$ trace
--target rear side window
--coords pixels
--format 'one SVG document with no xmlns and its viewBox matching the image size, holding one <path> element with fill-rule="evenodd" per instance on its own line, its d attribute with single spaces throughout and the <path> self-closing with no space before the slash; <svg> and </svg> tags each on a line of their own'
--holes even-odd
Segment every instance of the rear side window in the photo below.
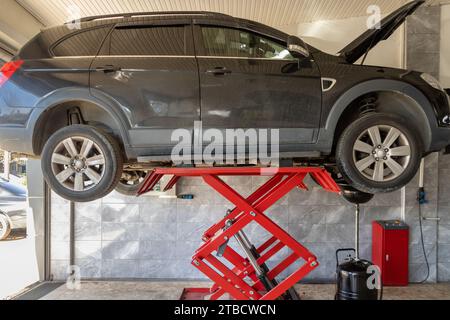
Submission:
<svg viewBox="0 0 450 320">
<path fill-rule="evenodd" d="M 101 27 L 103 28 L 98 28 L 80 32 L 73 35 L 57 44 L 52 51 L 55 56 L 96 56 L 100 46 L 107 34 L 110 29 L 109 27 Z"/>
<path fill-rule="evenodd" d="M 165 26 L 161 27 L 120 28 L 115 29 L 111 35 L 110 54 L 115 55 L 185 55 L 186 51 L 185 26 Z"/>
</svg>

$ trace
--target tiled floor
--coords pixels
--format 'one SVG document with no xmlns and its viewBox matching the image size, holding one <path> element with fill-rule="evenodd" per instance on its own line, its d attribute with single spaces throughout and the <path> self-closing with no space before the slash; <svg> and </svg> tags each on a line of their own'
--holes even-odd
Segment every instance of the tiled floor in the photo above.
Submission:
<svg viewBox="0 0 450 320">
<path fill-rule="evenodd" d="M 43 297 L 42 300 L 179 300 L 184 287 L 207 287 L 207 283 L 201 282 L 83 282 L 80 290 L 68 290 L 64 284 L 52 292 Z M 404 288 L 386 288 L 384 296 L 385 300 L 450 300 L 450 284 L 429 284 L 425 285 L 414 285 Z M 296 287 L 303 300 L 333 300 L 335 289 L 334 285 L 300 285 Z"/>
</svg>

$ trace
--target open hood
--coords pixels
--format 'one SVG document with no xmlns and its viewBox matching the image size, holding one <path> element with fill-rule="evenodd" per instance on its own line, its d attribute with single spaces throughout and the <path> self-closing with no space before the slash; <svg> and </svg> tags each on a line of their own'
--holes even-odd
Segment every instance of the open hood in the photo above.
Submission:
<svg viewBox="0 0 450 320">
<path fill-rule="evenodd" d="M 343 57 L 348 63 L 354 63 L 374 47 L 380 42 L 388 39 L 405 21 L 412 14 L 426 1 L 423 0 L 417 0 L 410 2 L 383 19 L 380 23 L 381 29 L 371 29 L 364 33 L 339 52 L 339 56 Z"/>
</svg>

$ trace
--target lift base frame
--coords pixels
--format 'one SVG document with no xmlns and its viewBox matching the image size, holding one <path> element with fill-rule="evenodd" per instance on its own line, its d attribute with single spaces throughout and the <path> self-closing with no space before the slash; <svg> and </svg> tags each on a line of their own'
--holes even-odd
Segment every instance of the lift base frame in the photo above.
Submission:
<svg viewBox="0 0 450 320">
<path fill-rule="evenodd" d="M 183 177 L 202 177 L 206 183 L 235 206 L 223 219 L 209 228 L 202 237 L 203 244 L 194 254 L 191 264 L 215 283 L 210 289 L 186 289 L 181 299 L 186 300 L 195 299 L 219 300 L 228 297 L 237 300 L 262 300 L 295 299 L 296 295 L 292 287 L 320 265 L 317 259 L 311 252 L 292 237 L 265 214 L 266 211 L 295 188 L 309 190 L 303 180 L 309 175 L 326 191 L 340 193 L 341 189 L 323 167 L 303 167 L 301 168 L 166 168 L 156 169 L 149 174 L 138 193 L 140 195 L 150 192 L 165 175 L 173 176 L 163 191 L 169 190 Z M 266 176 L 271 178 L 246 199 L 221 179 L 224 176 Z M 256 223 L 271 235 L 260 247 L 255 247 L 246 236 L 244 229 L 252 223 Z M 288 253 L 287 258 L 270 270 L 266 263 L 287 247 Z M 237 239 L 243 249 L 244 254 L 240 254 L 227 244 L 233 237 Z M 279 283 L 276 278 L 285 272 L 290 274 Z M 301 264 L 291 268 L 296 262 Z"/>
</svg>

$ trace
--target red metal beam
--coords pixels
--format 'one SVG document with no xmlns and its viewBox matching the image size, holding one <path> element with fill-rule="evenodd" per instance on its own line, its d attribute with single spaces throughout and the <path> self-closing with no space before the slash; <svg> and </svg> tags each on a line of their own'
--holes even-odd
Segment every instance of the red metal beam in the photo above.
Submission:
<svg viewBox="0 0 450 320">
<path fill-rule="evenodd" d="M 282 177 L 287 175 L 298 174 L 313 175 L 318 183 L 327 191 L 338 193 L 342 191 L 325 169 L 320 167 L 279 168 L 261 168 L 234 167 L 230 168 L 158 168 L 148 175 L 140 190 L 138 192 L 139 196 L 151 191 L 164 175 L 175 175 L 171 181 L 174 185 L 178 181 L 179 177 L 200 177 L 208 175 L 213 176 L 274 176 L 279 175 Z M 302 181 L 298 186 L 299 188 L 307 190 L 307 186 Z"/>
</svg>

